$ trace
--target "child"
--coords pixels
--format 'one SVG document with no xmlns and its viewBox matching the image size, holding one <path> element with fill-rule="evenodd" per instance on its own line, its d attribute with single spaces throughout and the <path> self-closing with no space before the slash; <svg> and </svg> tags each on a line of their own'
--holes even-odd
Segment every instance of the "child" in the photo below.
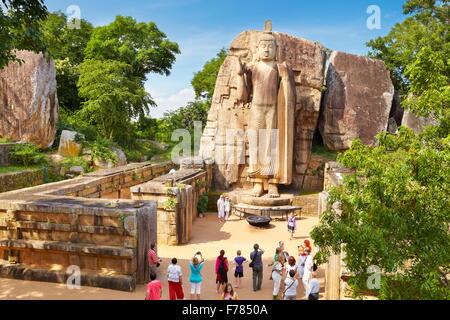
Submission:
<svg viewBox="0 0 450 320">
<path fill-rule="evenodd" d="M 296 219 L 295 214 L 296 213 L 292 212 L 290 217 L 288 219 L 288 230 L 290 234 L 290 240 L 292 240 L 294 239 L 294 235 L 296 228 Z"/>
<path fill-rule="evenodd" d="M 223 294 L 221 296 L 221 300 L 239 300 L 239 299 L 236 292 L 234 290 L 231 284 L 229 283 L 225 286 Z"/>
<path fill-rule="evenodd" d="M 242 286 L 243 270 L 243 263 L 248 260 L 247 259 L 241 256 L 241 252 L 239 249 L 237 252 L 237 257 L 234 258 L 234 264 L 236 265 L 235 272 L 234 277 L 235 275 L 235 287 L 238 288 Z"/>
</svg>

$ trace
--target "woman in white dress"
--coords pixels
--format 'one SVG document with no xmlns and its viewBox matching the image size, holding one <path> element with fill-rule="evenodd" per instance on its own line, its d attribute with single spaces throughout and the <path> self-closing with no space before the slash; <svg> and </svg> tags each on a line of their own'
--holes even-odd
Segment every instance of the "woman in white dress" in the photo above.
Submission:
<svg viewBox="0 0 450 320">
<path fill-rule="evenodd" d="M 272 279 L 274 282 L 273 296 L 273 300 L 278 300 L 278 297 L 280 289 L 281 282 L 283 275 L 285 267 L 284 266 L 284 260 L 282 256 L 283 255 L 279 255 L 277 261 L 275 261 L 272 271 Z"/>
</svg>

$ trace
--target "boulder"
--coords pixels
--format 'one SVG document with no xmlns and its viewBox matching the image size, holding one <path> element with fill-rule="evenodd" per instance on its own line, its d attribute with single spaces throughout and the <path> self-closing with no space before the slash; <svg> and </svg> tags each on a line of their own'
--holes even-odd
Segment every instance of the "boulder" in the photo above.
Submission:
<svg viewBox="0 0 450 320">
<path fill-rule="evenodd" d="M 84 173 L 84 171 L 83 167 L 79 166 L 74 166 L 69 168 L 69 173 L 71 174 L 80 175 Z"/>
<path fill-rule="evenodd" d="M 362 56 L 335 51 L 331 53 L 326 79 L 327 90 L 324 95 L 321 118 L 319 127 L 325 146 L 329 149 L 335 151 L 344 151 L 351 147 L 352 140 L 359 139 L 366 145 L 375 145 L 376 141 L 375 137 L 379 132 L 388 130 L 388 121 L 394 95 L 394 88 L 388 71 L 383 61 Z"/>
<path fill-rule="evenodd" d="M 74 141 L 78 133 L 74 131 L 64 130 L 63 130 L 61 134 L 58 151 L 59 155 L 66 157 L 74 157 L 79 156 L 82 150 L 82 145 Z"/>
<path fill-rule="evenodd" d="M 109 160 L 110 161 L 105 161 L 101 159 L 95 159 L 94 161 L 94 165 L 99 169 L 109 169 L 120 166 L 123 166 L 127 164 L 127 158 L 125 154 L 122 150 L 118 148 L 112 147 L 111 149 L 117 156 L 115 163 L 113 161 Z"/>
<path fill-rule="evenodd" d="M 424 131 L 424 127 L 433 125 L 434 126 L 438 124 L 438 122 L 433 116 L 425 117 L 419 117 L 414 114 L 414 113 L 407 109 L 404 112 L 402 122 L 402 126 L 410 128 L 416 133 L 420 133 Z"/>
<path fill-rule="evenodd" d="M 56 131 L 56 126 L 58 115 L 58 104 L 56 82 L 56 72 L 53 60 L 49 57 L 43 54 L 38 54 L 28 51 L 18 51 L 15 56 L 24 61 L 21 65 L 17 62 L 12 62 L 7 66 L 0 70 L 0 136 L 15 140 L 21 142 L 32 142 L 36 144 L 41 148 L 45 148 L 50 147 L 53 143 Z"/>
</svg>

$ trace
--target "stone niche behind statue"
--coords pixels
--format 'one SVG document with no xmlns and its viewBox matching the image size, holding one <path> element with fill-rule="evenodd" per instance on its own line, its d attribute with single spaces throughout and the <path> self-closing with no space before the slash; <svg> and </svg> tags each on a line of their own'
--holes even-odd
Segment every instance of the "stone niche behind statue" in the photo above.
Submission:
<svg viewBox="0 0 450 320">
<path fill-rule="evenodd" d="M 265 31 L 247 31 L 242 33 L 232 42 L 229 55 L 220 69 L 206 128 L 202 136 L 200 154 L 204 158 L 215 159 L 214 188 L 218 190 L 242 189 L 253 190 L 248 193 L 258 197 L 268 190 L 268 197 L 278 198 L 278 185 L 298 184 L 307 168 L 311 153 L 312 141 L 320 110 L 321 90 L 324 78 L 325 50 L 321 44 L 271 31 L 270 23 L 266 23 Z"/>
</svg>

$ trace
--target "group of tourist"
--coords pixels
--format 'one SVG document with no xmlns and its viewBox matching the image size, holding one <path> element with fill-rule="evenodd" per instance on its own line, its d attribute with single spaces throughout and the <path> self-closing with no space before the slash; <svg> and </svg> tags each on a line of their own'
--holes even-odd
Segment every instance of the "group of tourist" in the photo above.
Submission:
<svg viewBox="0 0 450 320">
<path fill-rule="evenodd" d="M 277 300 L 282 286 L 282 281 L 284 277 L 284 288 L 282 292 L 282 296 L 284 300 L 297 300 L 297 289 L 299 285 L 299 280 L 301 280 L 305 293 L 306 300 L 318 300 L 319 296 L 320 285 L 316 274 L 317 266 L 314 262 L 311 248 L 309 240 L 305 240 L 303 245 L 298 247 L 298 260 L 296 260 L 294 256 L 290 256 L 284 249 L 284 242 L 280 241 L 275 253 L 273 263 L 269 265 L 272 269 L 271 278 L 274 282 L 273 295 L 273 299 Z"/>
<path fill-rule="evenodd" d="M 273 280 L 273 299 L 278 301 L 281 290 L 283 300 L 296 300 L 300 279 L 304 289 L 306 299 L 313 300 L 318 300 L 319 296 L 320 285 L 315 272 L 317 267 L 313 260 L 312 251 L 309 240 L 305 240 L 303 245 L 298 247 L 298 259 L 290 255 L 285 251 L 284 242 L 280 241 L 275 251 L 273 261 L 269 266 L 271 270 L 271 280 Z M 228 279 L 228 273 L 230 269 L 230 264 L 224 250 L 221 250 L 215 262 L 216 290 L 222 300 L 239 300 L 235 288 L 241 288 L 244 275 L 244 264 L 248 261 L 239 249 L 236 253 L 236 257 L 231 261 L 234 268 L 234 287 Z M 148 253 L 148 259 L 150 267 L 150 281 L 147 286 L 146 300 L 160 300 L 162 295 L 162 283 L 157 279 L 156 269 L 160 264 L 161 260 L 155 252 L 155 247 L 153 243 Z M 167 269 L 167 278 L 169 289 L 169 300 L 184 300 L 183 283 L 183 274 L 176 258 L 173 258 Z M 202 271 L 205 261 L 201 253 L 197 251 L 189 263 L 190 271 L 189 281 L 190 285 L 191 300 L 200 299 L 202 282 L 203 282 Z M 259 245 L 255 244 L 251 253 L 249 266 L 252 270 L 253 286 L 253 292 L 261 290 L 264 269 L 262 257 L 265 252 Z"/>
<path fill-rule="evenodd" d="M 231 209 L 231 203 L 229 197 L 225 197 L 224 195 L 221 195 L 217 202 L 218 214 L 219 223 L 220 222 L 224 223 L 222 222 L 228 221 L 230 215 Z"/>
</svg>

